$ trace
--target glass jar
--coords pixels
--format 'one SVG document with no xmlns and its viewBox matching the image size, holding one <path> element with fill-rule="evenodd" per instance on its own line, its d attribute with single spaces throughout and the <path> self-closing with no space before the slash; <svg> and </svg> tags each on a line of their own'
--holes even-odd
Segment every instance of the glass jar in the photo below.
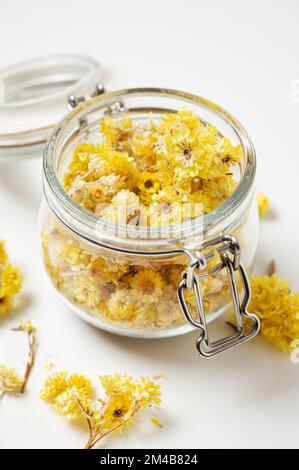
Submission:
<svg viewBox="0 0 299 470">
<path fill-rule="evenodd" d="M 199 332 L 197 347 L 202 356 L 211 356 L 253 337 L 258 332 L 259 324 L 257 317 L 247 312 L 250 290 L 245 270 L 250 271 L 253 265 L 259 233 L 259 220 L 254 195 L 254 182 L 256 165 L 254 148 L 248 135 L 236 119 L 220 107 L 200 97 L 177 91 L 155 88 L 142 88 L 105 93 L 99 88 L 98 95 L 87 100 L 71 98 L 73 110 L 58 124 L 47 143 L 44 154 L 43 176 L 45 199 L 41 207 L 40 226 L 44 260 L 47 271 L 58 292 L 71 310 L 84 320 L 102 329 L 122 335 L 145 338 L 162 338 L 186 333 L 197 328 Z M 143 123 L 151 112 L 154 121 L 166 112 L 175 112 L 184 106 L 197 114 L 202 121 L 210 123 L 217 127 L 219 134 L 228 137 L 234 145 L 242 144 L 244 159 L 235 171 L 238 185 L 234 193 L 219 207 L 201 217 L 168 227 L 140 227 L 118 224 L 98 218 L 75 203 L 63 188 L 61 181 L 75 147 L 81 142 L 95 142 L 98 138 L 100 120 L 108 113 L 117 118 L 128 116 L 136 123 Z M 211 342 L 207 325 L 230 308 L 236 312 L 236 333 Z"/>
</svg>

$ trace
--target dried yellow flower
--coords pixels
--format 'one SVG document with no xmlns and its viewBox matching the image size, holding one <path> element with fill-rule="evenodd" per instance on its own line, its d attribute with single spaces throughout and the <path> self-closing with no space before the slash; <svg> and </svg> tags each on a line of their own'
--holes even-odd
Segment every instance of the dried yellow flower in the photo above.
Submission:
<svg viewBox="0 0 299 470">
<path fill-rule="evenodd" d="M 50 375 L 46 378 L 42 389 L 40 393 L 40 397 L 45 401 L 54 402 L 57 397 L 66 390 L 67 386 L 67 381 L 66 381 L 68 373 L 65 371 L 61 372 L 55 372 Z"/>
<path fill-rule="evenodd" d="M 140 380 L 135 381 L 127 374 L 104 375 L 99 377 L 103 389 L 105 393 L 104 398 L 93 399 L 94 392 L 91 381 L 86 376 L 78 374 L 69 375 L 67 371 L 53 373 L 46 378 L 42 389 L 40 395 L 42 399 L 50 402 L 58 413 L 63 415 L 72 420 L 83 418 L 87 420 L 90 436 L 85 448 L 91 448 L 108 434 L 117 430 L 122 430 L 131 423 L 134 416 L 142 407 L 147 407 L 155 404 L 159 405 L 161 401 L 161 387 L 148 378 L 142 376 Z"/>
<path fill-rule="evenodd" d="M 262 192 L 258 192 L 256 195 L 256 200 L 258 205 L 258 209 L 260 217 L 262 217 L 266 215 L 268 213 L 270 204 L 269 201 L 269 200 L 266 194 Z"/>
<path fill-rule="evenodd" d="M 0 316 L 4 315 L 13 307 L 14 299 L 15 295 L 19 292 L 22 286 L 23 282 L 23 277 L 19 268 L 15 266 L 8 262 L 8 256 L 6 251 L 4 242 L 0 240 Z"/>
<path fill-rule="evenodd" d="M 140 406 L 145 407 L 151 406 L 152 404 L 160 405 L 161 401 L 161 393 L 160 391 L 161 387 L 148 377 L 142 376 L 140 380 L 136 385 L 136 393 L 139 398 L 138 399 Z"/>
<path fill-rule="evenodd" d="M 3 269 L 1 277 L 1 281 L 2 285 L 0 292 L 0 296 L 4 297 L 5 296 L 12 296 L 19 292 L 23 282 L 23 278 L 20 269 L 16 267 L 11 264 L 6 264 Z"/>
<path fill-rule="evenodd" d="M 21 321 L 18 327 L 13 330 L 19 331 L 23 331 L 28 333 L 32 333 L 36 332 L 36 328 L 29 319 L 28 321 Z"/>
<path fill-rule="evenodd" d="M 269 275 L 250 277 L 251 291 L 251 300 L 248 309 L 257 315 L 260 321 L 260 333 L 265 339 L 283 351 L 290 351 L 296 347 L 295 343 L 299 338 L 299 292 L 292 292 L 288 281 L 275 274 Z M 228 324 L 235 328 L 235 318 L 234 316 Z"/>
<path fill-rule="evenodd" d="M 261 324 L 261 334 L 270 342 L 284 351 L 288 351 L 293 348 L 292 341 L 299 338 L 299 319 L 298 315 L 299 309 L 299 292 L 292 292 L 288 281 L 283 279 L 274 273 L 273 275 L 257 276 L 251 278 L 251 282 L 252 296 L 249 309 L 259 317 Z"/>
<path fill-rule="evenodd" d="M 82 416 L 82 412 L 78 400 L 87 406 L 89 400 L 88 398 L 92 390 L 92 383 L 87 376 L 79 374 L 69 374 L 64 371 L 62 372 L 57 372 L 53 373 L 47 377 L 40 393 L 41 398 L 46 401 L 48 401 L 53 404 L 54 409 L 60 414 L 65 416 L 71 420 L 77 419 Z"/>
<path fill-rule="evenodd" d="M 9 368 L 3 364 L 0 364 L 0 397 L 5 393 L 16 393 L 20 392 L 23 380 L 21 378 L 18 374 L 15 369 L 11 368 Z"/>
</svg>

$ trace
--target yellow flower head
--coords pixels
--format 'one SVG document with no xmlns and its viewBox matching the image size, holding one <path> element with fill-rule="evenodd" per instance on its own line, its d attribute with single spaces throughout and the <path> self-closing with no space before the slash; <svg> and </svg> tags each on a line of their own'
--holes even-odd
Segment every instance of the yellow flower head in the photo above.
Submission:
<svg viewBox="0 0 299 470">
<path fill-rule="evenodd" d="M 101 293 L 98 285 L 96 281 L 92 276 L 85 274 L 75 276 L 74 282 L 72 286 L 72 298 L 77 302 L 81 304 L 85 304 L 91 309 L 95 308 L 100 301 L 101 297 Z"/>
<path fill-rule="evenodd" d="M 127 272 L 128 268 L 126 264 L 117 263 L 112 259 L 106 259 L 101 257 L 97 257 L 92 259 L 88 267 L 92 275 L 98 279 L 103 280 L 107 282 L 115 282 Z"/>
<path fill-rule="evenodd" d="M 134 413 L 135 403 L 134 399 L 131 395 L 123 393 L 119 393 L 110 395 L 104 409 L 104 413 L 102 411 L 99 417 L 103 428 L 110 429 L 120 425 L 121 425 L 125 420 L 127 422 L 118 429 L 123 430 L 125 426 L 132 424 L 132 420 L 127 421 L 126 420 Z"/>
<path fill-rule="evenodd" d="M 76 267 L 85 266 L 90 261 L 90 256 L 83 250 L 72 240 L 68 240 L 62 247 L 59 255 L 61 262 L 67 266 L 72 266 L 70 267 L 78 266 Z"/>
<path fill-rule="evenodd" d="M 1 286 L 0 291 L 0 298 L 6 296 L 10 296 L 14 295 L 19 292 L 22 286 L 23 281 L 23 277 L 19 268 L 14 266 L 11 264 L 6 264 L 3 269 L 1 277 L 2 288 Z"/>
<path fill-rule="evenodd" d="M 36 332 L 36 328 L 29 319 L 28 321 L 24 322 L 25 321 L 21 321 L 18 328 L 16 328 L 20 331 L 23 331 L 29 333 L 31 333 Z"/>
<path fill-rule="evenodd" d="M 136 392 L 140 406 L 145 407 L 151 406 L 155 404 L 156 405 L 160 405 L 161 401 L 161 386 L 157 384 L 152 380 L 148 377 L 142 376 L 139 382 L 137 383 Z"/>
<path fill-rule="evenodd" d="M 132 128 L 133 124 L 131 119 L 127 117 L 121 121 L 117 121 L 108 115 L 103 119 L 101 120 L 100 125 L 100 130 L 104 137 L 105 136 L 107 141 L 116 149 L 122 149 L 126 148 L 125 143 L 133 137 L 134 132 Z"/>
<path fill-rule="evenodd" d="M 139 223 L 140 215 L 140 210 L 141 208 L 139 198 L 136 194 L 128 190 L 123 189 L 113 198 L 111 204 L 107 207 L 102 210 L 100 214 L 102 217 L 120 225 L 132 224 L 136 225 Z"/>
<path fill-rule="evenodd" d="M 80 403 L 85 409 L 89 409 L 91 401 L 89 397 L 92 391 L 92 384 L 90 380 L 87 376 L 75 373 L 70 375 L 65 371 L 61 372 L 54 372 L 47 377 L 41 390 L 40 395 L 43 400 L 48 401 L 53 404 L 54 409 L 60 414 L 65 416 L 69 419 L 79 419 L 82 415 L 82 409 Z"/>
<path fill-rule="evenodd" d="M 14 301 L 14 297 L 20 290 L 22 286 L 23 282 L 23 277 L 19 268 L 15 266 L 8 262 L 8 256 L 6 251 L 4 242 L 0 240 L 0 316 L 5 315 L 13 306 Z"/>
<path fill-rule="evenodd" d="M 81 176 L 79 177 L 84 177 L 88 170 L 88 166 L 92 155 L 97 155 L 98 150 L 96 146 L 92 144 L 86 143 L 80 143 L 76 148 L 73 154 L 72 159 L 64 176 L 63 183 L 66 190 L 69 190 L 72 184 L 76 177 Z"/>
<path fill-rule="evenodd" d="M 67 378 L 68 374 L 65 370 L 61 372 L 55 372 L 51 374 L 46 378 L 39 396 L 46 401 L 54 402 L 57 396 L 64 392 L 67 388 Z"/>
<path fill-rule="evenodd" d="M 0 397 L 3 393 L 7 392 L 11 393 L 15 392 L 19 392 L 23 381 L 18 374 L 15 369 L 9 368 L 3 364 L 0 364 Z"/>
<path fill-rule="evenodd" d="M 252 296 L 249 309 L 258 316 L 261 322 L 261 334 L 269 341 L 284 351 L 292 350 L 292 341 L 299 338 L 299 319 L 298 315 L 299 309 L 299 292 L 292 293 L 290 287 L 289 282 L 274 274 L 270 276 L 257 276 L 251 278 L 251 282 Z"/>
<path fill-rule="evenodd" d="M 106 395 L 117 394 L 123 394 L 133 396 L 135 391 L 135 385 L 132 377 L 127 374 L 120 375 L 118 373 L 114 375 L 107 375 L 99 376 L 100 381 L 103 388 L 106 394 Z"/>
<path fill-rule="evenodd" d="M 141 294 L 149 297 L 153 297 L 153 300 L 156 300 L 158 296 L 162 295 L 163 281 L 161 276 L 159 273 L 152 270 L 151 269 L 141 268 L 131 279 L 129 283 L 132 288 L 136 289 Z"/>
<path fill-rule="evenodd" d="M 110 297 L 101 311 L 105 315 L 112 321 L 133 321 L 136 316 L 137 308 L 136 304 L 132 299 L 128 299 L 128 294 L 126 289 L 119 288 L 114 292 L 112 292 Z"/>
<path fill-rule="evenodd" d="M 152 195 L 160 191 L 163 178 L 161 178 L 161 174 L 159 172 L 149 171 L 144 171 L 141 176 L 139 181 L 137 187 L 139 191 L 139 195 L 140 199 L 143 203 L 148 205 L 152 200 Z"/>
<path fill-rule="evenodd" d="M 88 395 L 92 392 L 92 383 L 90 379 L 85 375 L 75 373 L 67 377 L 67 387 L 71 389 L 75 389 L 79 392 Z"/>
<path fill-rule="evenodd" d="M 85 394 L 73 387 L 74 388 L 68 388 L 63 392 L 57 396 L 54 402 L 53 407 L 58 413 L 66 417 L 70 420 L 76 420 L 84 416 L 82 411 L 81 404 L 85 409 L 89 409 L 90 401 Z"/>
</svg>

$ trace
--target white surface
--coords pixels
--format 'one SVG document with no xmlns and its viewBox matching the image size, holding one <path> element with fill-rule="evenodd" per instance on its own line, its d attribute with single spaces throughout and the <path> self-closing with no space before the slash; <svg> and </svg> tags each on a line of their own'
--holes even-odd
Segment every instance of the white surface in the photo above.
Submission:
<svg viewBox="0 0 299 470">
<path fill-rule="evenodd" d="M 296 0 L 266 1 L 204 1 L 152 0 L 147 2 L 129 0 L 50 2 L 4 0 L 1 5 L 0 66 L 42 54 L 60 52 L 87 53 L 101 61 L 107 68 L 106 82 L 114 87 L 140 85 L 167 86 L 197 93 L 219 103 L 236 115 L 249 131 L 256 146 L 259 167 L 258 184 L 270 197 L 275 215 L 263 223 L 259 254 L 258 266 L 261 272 L 272 258 L 276 259 L 279 273 L 291 280 L 295 289 L 299 289 L 298 270 L 299 247 L 297 237 L 299 217 L 297 206 L 298 194 L 298 135 L 299 105 L 292 97 L 291 83 L 299 77 L 299 4 Z M 124 448 L 147 447 L 179 448 L 252 447 L 298 447 L 299 393 L 299 365 L 292 364 L 289 355 L 278 352 L 260 338 L 255 341 L 212 360 L 202 360 L 197 356 L 194 345 L 196 334 L 159 341 L 147 341 L 128 339 L 101 332 L 71 315 L 58 298 L 45 275 L 40 259 L 36 232 L 38 208 L 41 195 L 41 161 L 0 166 L 0 236 L 6 239 L 14 259 L 24 270 L 26 281 L 22 297 L 23 306 L 0 324 L 2 357 L 7 363 L 21 368 L 25 350 L 25 337 L 9 330 L 21 319 L 31 319 L 38 327 L 38 350 L 36 364 L 25 396 L 17 398 L 6 396 L 0 404 L 0 448 L 79 448 L 83 445 L 86 433 L 70 424 L 39 399 L 38 392 L 43 374 L 40 367 L 49 360 L 70 370 L 86 372 L 96 379 L 97 373 L 128 372 L 132 375 L 165 373 L 170 379 L 163 382 L 163 404 L 159 412 L 153 411 L 149 416 L 157 416 L 166 425 L 163 430 L 153 427 L 144 416 L 137 425 L 123 435 L 106 442 L 107 446 Z"/>
</svg>

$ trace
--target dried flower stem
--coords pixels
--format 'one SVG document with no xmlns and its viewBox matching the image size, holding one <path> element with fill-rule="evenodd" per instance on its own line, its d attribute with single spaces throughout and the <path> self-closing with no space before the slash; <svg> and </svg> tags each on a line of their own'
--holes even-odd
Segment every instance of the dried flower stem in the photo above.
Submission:
<svg viewBox="0 0 299 470">
<path fill-rule="evenodd" d="M 85 408 L 79 398 L 77 398 L 78 403 L 81 409 L 86 416 L 87 424 L 88 422 L 89 434 L 90 434 L 89 441 L 92 437 L 92 427 L 91 420 L 92 416 L 90 414 Z"/>
<path fill-rule="evenodd" d="M 139 408 L 138 403 L 137 403 L 132 413 L 120 423 L 116 426 L 107 431 L 102 434 L 99 435 L 99 428 L 96 430 L 95 435 L 91 436 L 86 445 L 85 444 L 85 449 L 89 449 L 93 448 L 95 444 L 96 444 L 102 439 L 111 433 L 124 425 L 134 417 Z"/>
<path fill-rule="evenodd" d="M 28 338 L 29 348 L 28 359 L 24 375 L 23 382 L 20 391 L 22 395 L 25 391 L 26 387 L 32 368 L 33 367 L 35 358 L 36 340 L 35 336 L 32 332 L 28 332 Z"/>
<path fill-rule="evenodd" d="M 275 260 L 272 260 L 269 264 L 267 271 L 267 273 L 270 277 L 271 276 L 276 273 L 276 264 Z"/>
</svg>

